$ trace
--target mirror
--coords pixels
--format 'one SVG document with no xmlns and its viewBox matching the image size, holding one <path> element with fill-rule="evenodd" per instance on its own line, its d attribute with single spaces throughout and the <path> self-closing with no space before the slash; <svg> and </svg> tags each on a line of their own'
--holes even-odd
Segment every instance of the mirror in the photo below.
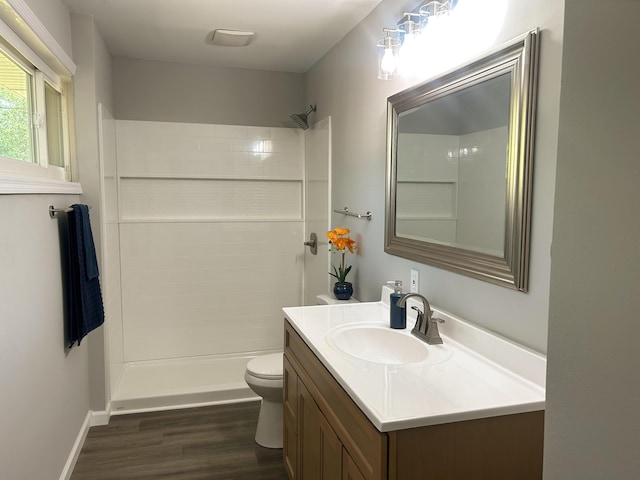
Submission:
<svg viewBox="0 0 640 480">
<path fill-rule="evenodd" d="M 538 32 L 532 31 L 490 54 L 444 75 L 396 94 L 388 98 L 385 252 L 522 291 L 527 291 L 531 203 L 533 136 L 535 105 Z"/>
</svg>

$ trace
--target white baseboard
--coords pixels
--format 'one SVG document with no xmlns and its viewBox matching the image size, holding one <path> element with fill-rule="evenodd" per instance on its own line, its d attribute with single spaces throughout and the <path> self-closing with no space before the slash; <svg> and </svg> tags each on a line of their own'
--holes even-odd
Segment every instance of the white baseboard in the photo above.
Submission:
<svg viewBox="0 0 640 480">
<path fill-rule="evenodd" d="M 91 424 L 92 412 L 88 411 L 86 416 L 74 443 L 66 463 L 60 476 L 60 480 L 69 480 L 81 451 L 83 446 Z"/>
<path fill-rule="evenodd" d="M 91 411 L 91 417 L 90 426 L 99 426 L 108 425 L 110 419 L 111 413 L 111 402 L 108 402 L 105 410 L 101 411 Z"/>
<path fill-rule="evenodd" d="M 90 427 L 97 426 L 108 425 L 111 414 L 111 404 L 110 401 L 104 411 L 88 411 L 84 421 L 77 436 L 66 463 L 58 480 L 69 480 L 71 476 L 89 431 Z"/>
</svg>

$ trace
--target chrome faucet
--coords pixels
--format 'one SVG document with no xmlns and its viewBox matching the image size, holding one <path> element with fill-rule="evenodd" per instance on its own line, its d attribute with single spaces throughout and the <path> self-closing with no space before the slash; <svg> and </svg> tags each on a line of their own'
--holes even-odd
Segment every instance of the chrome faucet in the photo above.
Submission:
<svg viewBox="0 0 640 480">
<path fill-rule="evenodd" d="M 418 312 L 416 323 L 411 332 L 413 335 L 431 345 L 442 344 L 443 340 L 440 336 L 438 328 L 438 323 L 444 323 L 444 320 L 433 317 L 433 312 L 427 299 L 422 295 L 415 293 L 408 293 L 399 299 L 396 306 L 404 307 L 408 298 L 415 297 L 421 300 L 423 304 L 423 312 L 416 306 L 411 307 Z"/>
</svg>

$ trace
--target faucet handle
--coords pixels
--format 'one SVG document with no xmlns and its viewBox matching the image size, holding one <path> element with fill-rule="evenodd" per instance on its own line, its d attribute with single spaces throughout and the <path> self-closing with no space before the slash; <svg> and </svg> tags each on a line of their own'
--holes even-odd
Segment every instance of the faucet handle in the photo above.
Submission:
<svg viewBox="0 0 640 480">
<path fill-rule="evenodd" d="M 420 310 L 418 306 L 412 306 L 411 308 L 417 312 L 417 316 L 415 326 L 414 328 L 420 330 L 423 328 L 424 320 L 424 314 L 422 310 Z"/>
<path fill-rule="evenodd" d="M 446 323 L 443 319 L 431 316 L 431 318 L 429 318 L 428 325 L 426 333 L 427 343 L 431 345 L 435 345 L 444 343 L 440 336 L 438 328 L 438 323 Z"/>
</svg>

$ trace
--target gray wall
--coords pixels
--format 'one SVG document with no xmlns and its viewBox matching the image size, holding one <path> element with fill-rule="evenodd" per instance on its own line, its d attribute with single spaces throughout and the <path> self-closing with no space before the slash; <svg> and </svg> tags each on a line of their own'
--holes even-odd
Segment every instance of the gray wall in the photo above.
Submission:
<svg viewBox="0 0 640 480">
<path fill-rule="evenodd" d="M 386 0 L 309 71 L 307 86 L 307 103 L 318 103 L 317 119 L 332 116 L 332 200 L 333 208 L 347 207 L 358 212 L 373 211 L 373 219 L 369 222 L 334 214 L 333 226 L 349 227 L 361 244 L 359 254 L 353 258 L 353 280 L 356 298 L 369 301 L 379 299 L 381 285 L 387 280 L 400 279 L 408 286 L 411 267 L 418 269 L 420 274 L 420 291 L 435 305 L 540 351 L 546 351 L 551 243 L 555 173 L 562 36 L 562 3 L 555 0 L 514 0 L 509 2 L 504 23 L 493 43 L 497 45 L 537 27 L 543 28 L 539 83 L 538 123 L 535 150 L 530 292 L 525 294 L 385 254 L 383 249 L 386 129 L 386 97 L 425 79 L 377 81 L 377 55 L 374 42 L 382 35 L 382 27 L 394 25 L 405 7 L 401 0 Z"/>
<path fill-rule="evenodd" d="M 62 273 L 58 227 L 59 220 L 49 218 L 48 205 L 62 207 L 77 202 L 78 197 L 74 195 L 0 195 L 0 392 L 0 409 L 3 413 L 0 417 L 0 478 L 21 480 L 58 478 L 89 410 L 88 365 L 89 348 L 86 342 L 69 350 L 65 349 Z"/>
<path fill-rule="evenodd" d="M 111 81 L 111 57 L 92 17 L 84 15 L 71 14 L 72 37 L 74 48 L 74 61 L 77 67 L 74 83 L 75 92 L 76 138 L 79 177 L 83 188 L 82 202 L 91 206 L 91 220 L 94 239 L 99 259 L 102 251 L 101 236 L 101 183 L 99 157 L 98 118 L 98 104 L 103 103 L 110 111 L 113 107 Z M 88 338 L 90 349 L 90 373 L 91 411 L 103 411 L 107 408 L 108 396 L 106 385 L 104 327 L 93 332 Z"/>
<path fill-rule="evenodd" d="M 640 19 L 640 1 L 566 0 L 566 7 L 552 260 L 549 328 L 545 462 L 545 478 L 551 480 L 627 480 L 640 478 L 639 434 L 640 430 L 640 386 L 637 355 L 640 330 L 638 315 L 640 308 L 640 171 L 637 146 L 640 129 L 640 98 L 638 54 L 638 23 Z"/>
<path fill-rule="evenodd" d="M 89 410 L 88 364 L 89 346 L 86 342 L 67 351 L 64 344 L 63 331 L 64 321 L 62 279 L 58 220 L 50 219 L 47 210 L 49 205 L 62 207 L 79 201 L 77 195 L 0 195 L 0 392 L 0 473 L 0 478 L 19 480 L 59 478 Z M 70 19 L 66 9 L 57 1 L 26 0 L 59 44 L 71 55 Z"/>
<path fill-rule="evenodd" d="M 67 9 L 60 0 L 23 0 L 25 2 L 50 33 L 70 57 L 72 57 L 72 42 L 70 32 L 70 17 Z"/>
<path fill-rule="evenodd" d="M 116 119 L 218 124 L 287 127 L 296 126 L 289 118 L 291 114 L 305 111 L 304 94 L 304 78 L 302 74 L 204 66 L 140 60 L 115 56 L 113 63 L 113 73 L 115 107 L 113 114 Z"/>
</svg>

